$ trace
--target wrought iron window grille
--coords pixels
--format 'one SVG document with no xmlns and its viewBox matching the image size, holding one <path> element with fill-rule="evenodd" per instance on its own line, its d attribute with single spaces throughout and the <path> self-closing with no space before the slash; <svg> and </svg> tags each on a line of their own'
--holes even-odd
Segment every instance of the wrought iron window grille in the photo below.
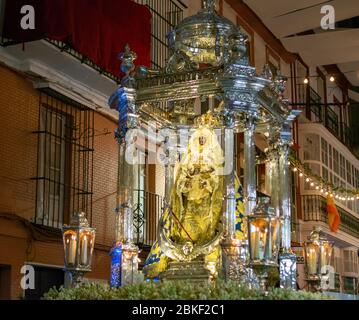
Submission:
<svg viewBox="0 0 359 320">
<path fill-rule="evenodd" d="M 36 208 L 33 223 L 55 228 L 60 228 L 69 221 L 70 213 L 81 211 L 86 212 L 88 221 L 92 224 L 93 169 L 94 135 L 94 110 L 78 104 L 56 93 L 49 91 L 45 93 L 41 92 L 39 100 L 38 129 L 32 133 L 38 135 L 37 166 L 37 175 L 31 179 L 36 180 Z"/>
</svg>

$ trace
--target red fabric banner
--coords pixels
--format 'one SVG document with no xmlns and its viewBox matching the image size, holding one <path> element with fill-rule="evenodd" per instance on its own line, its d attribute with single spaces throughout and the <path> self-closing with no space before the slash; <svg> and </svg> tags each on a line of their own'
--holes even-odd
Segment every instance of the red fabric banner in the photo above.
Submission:
<svg viewBox="0 0 359 320">
<path fill-rule="evenodd" d="M 134 62 L 138 65 L 150 66 L 151 38 L 151 13 L 147 7 L 136 3 L 130 0 L 7 0 L 6 4 L 3 37 L 19 42 L 27 42 L 47 38 L 61 41 L 68 44 L 74 49 L 105 70 L 117 76 L 121 76 L 120 65 L 118 58 L 119 53 L 123 51 L 127 42 L 138 55 L 138 59 Z M 20 23 L 22 18 L 21 9 L 25 5 L 32 5 L 35 10 L 35 30 L 22 30 Z"/>
<path fill-rule="evenodd" d="M 328 195 L 327 200 L 327 207 L 328 219 L 328 223 L 329 227 L 332 232 L 336 233 L 339 228 L 340 222 L 340 215 L 334 202 L 333 196 L 332 195 Z"/>
</svg>

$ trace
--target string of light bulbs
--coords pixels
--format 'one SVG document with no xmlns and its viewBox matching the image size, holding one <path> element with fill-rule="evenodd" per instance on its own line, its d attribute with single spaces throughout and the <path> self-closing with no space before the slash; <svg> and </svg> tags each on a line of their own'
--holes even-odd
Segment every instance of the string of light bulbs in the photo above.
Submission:
<svg viewBox="0 0 359 320">
<path fill-rule="evenodd" d="M 332 197 L 338 200 L 345 201 L 350 201 L 359 200 L 359 190 L 348 190 L 346 189 L 344 190 L 340 187 L 333 186 L 331 183 L 323 181 L 318 181 L 318 178 L 307 172 L 304 166 L 297 164 L 292 160 L 287 163 L 291 166 L 293 172 L 298 174 L 298 177 L 311 187 L 318 191 L 323 195 Z"/>
</svg>

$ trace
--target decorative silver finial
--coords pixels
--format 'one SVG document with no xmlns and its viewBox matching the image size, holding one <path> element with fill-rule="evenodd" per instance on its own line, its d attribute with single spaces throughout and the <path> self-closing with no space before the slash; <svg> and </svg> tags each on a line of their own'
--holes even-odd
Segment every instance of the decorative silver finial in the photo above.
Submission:
<svg viewBox="0 0 359 320">
<path fill-rule="evenodd" d="M 286 87 L 286 83 L 288 79 L 288 78 L 282 75 L 279 70 L 279 72 L 275 78 L 274 83 L 275 81 L 275 90 L 279 96 L 283 98 Z"/>
<path fill-rule="evenodd" d="M 126 44 L 125 49 L 125 51 L 119 55 L 119 59 L 122 60 L 121 69 L 121 71 L 128 75 L 135 69 L 134 61 L 137 59 L 137 54 L 131 50 L 128 44 Z"/>
<path fill-rule="evenodd" d="M 242 61 L 242 64 L 247 65 L 249 64 L 249 61 L 247 51 L 247 46 L 246 44 L 248 40 L 248 37 L 244 34 L 241 32 L 239 32 L 235 34 L 231 40 L 232 58 L 233 59 L 238 61 Z"/>
<path fill-rule="evenodd" d="M 216 0 L 203 0 L 203 5 L 204 9 L 214 11 L 215 9 Z"/>
<path fill-rule="evenodd" d="M 272 81 L 273 79 L 273 74 L 271 69 L 269 65 L 270 64 L 266 64 L 263 66 L 263 70 L 261 76 L 264 78 Z"/>
</svg>

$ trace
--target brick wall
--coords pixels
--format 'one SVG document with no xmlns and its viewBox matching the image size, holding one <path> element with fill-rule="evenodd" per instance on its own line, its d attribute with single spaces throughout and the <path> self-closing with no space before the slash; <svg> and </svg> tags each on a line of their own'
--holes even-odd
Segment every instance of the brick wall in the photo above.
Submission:
<svg viewBox="0 0 359 320">
<path fill-rule="evenodd" d="M 26 79 L 24 75 L 13 71 L 0 64 L 0 209 L 0 213 L 10 213 L 24 218 L 28 220 L 35 216 L 36 181 L 30 179 L 36 176 L 37 162 L 37 135 L 31 132 L 38 129 L 39 93 L 32 87 L 32 83 Z M 114 213 L 116 194 L 117 162 L 117 145 L 112 133 L 116 126 L 116 122 L 105 117 L 99 113 L 95 113 L 94 165 L 93 204 L 93 226 L 97 229 L 96 236 L 96 242 L 97 248 L 94 253 L 93 270 L 86 277 L 100 279 L 109 279 L 109 261 L 108 250 L 114 239 L 114 228 L 115 224 Z M 25 261 L 57 266 L 63 265 L 63 249 L 60 237 L 50 242 L 38 241 L 30 242 L 28 231 L 24 225 L 14 220 L 5 219 L 0 216 L 0 264 L 11 265 L 11 298 L 18 298 L 23 294 L 19 285 L 21 277 L 20 270 Z"/>
</svg>

